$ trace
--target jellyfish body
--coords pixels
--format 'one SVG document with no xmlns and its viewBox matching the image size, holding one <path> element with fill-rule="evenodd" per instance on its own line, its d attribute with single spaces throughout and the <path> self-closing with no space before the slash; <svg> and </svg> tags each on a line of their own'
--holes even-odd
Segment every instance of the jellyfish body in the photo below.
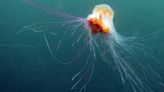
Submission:
<svg viewBox="0 0 164 92">
<path fill-rule="evenodd" d="M 103 61 L 110 65 L 111 63 L 115 66 L 117 71 L 119 72 L 123 85 L 130 85 L 134 92 L 153 92 L 153 91 L 150 85 L 149 87 L 149 82 L 142 79 L 139 75 L 145 75 L 146 71 L 148 73 L 153 73 L 148 75 L 152 75 L 155 82 L 159 77 L 160 75 L 152 69 L 148 69 L 151 67 L 149 65 L 145 65 L 144 60 L 140 59 L 141 58 L 137 55 L 139 54 L 145 54 L 142 56 L 146 56 L 150 57 L 149 53 L 145 53 L 145 51 L 143 47 L 143 44 L 139 42 L 140 38 L 139 38 L 135 35 L 131 37 L 126 37 L 119 34 L 117 32 L 115 29 L 113 21 L 114 16 L 114 12 L 113 10 L 109 5 L 105 4 L 99 4 L 101 5 L 96 5 L 91 14 L 88 15 L 87 18 L 84 18 L 66 15 L 62 13 L 52 12 L 47 9 L 41 8 L 42 9 L 53 14 L 53 15 L 64 16 L 64 18 L 66 18 L 71 20 L 64 23 L 67 24 L 73 24 L 73 26 L 71 30 L 64 32 L 61 37 L 58 44 L 57 45 L 57 49 L 55 50 L 59 50 L 60 48 L 61 43 L 66 39 L 76 36 L 78 38 L 72 40 L 76 40 L 70 45 L 79 47 L 84 49 L 82 50 L 88 52 L 84 55 L 88 57 L 84 60 L 84 65 L 79 72 L 78 72 L 72 77 L 73 85 L 71 89 L 73 90 L 77 89 L 80 91 L 84 91 L 86 88 L 92 77 L 94 68 L 94 64 L 97 59 L 97 56 L 100 55 Z M 34 25 L 28 26 L 23 28 L 23 32 L 25 30 L 31 30 L 31 31 L 44 34 L 44 38 L 47 45 L 48 49 L 53 57 L 58 61 L 61 59 L 57 59 L 57 53 L 53 50 L 52 49 L 49 41 L 46 35 L 47 34 L 52 34 L 52 31 L 46 31 L 45 35 L 45 31 L 40 31 L 40 24 L 36 24 Z M 80 60 L 82 54 L 79 55 L 73 60 L 69 63 L 62 63 L 65 64 L 72 64 L 74 60 L 75 61 L 78 61 L 78 57 Z M 144 72 L 143 73 L 139 72 L 138 74 L 137 69 L 138 68 L 143 68 Z M 31 3 L 29 4 L 36 5 L 30 0 L 26 0 Z M 84 42 L 81 46 L 80 41 Z M 80 33 L 80 35 L 75 35 L 76 33 Z M 112 57 L 112 61 L 111 59 L 110 57 Z M 156 82 L 159 83 L 161 82 Z"/>
<path fill-rule="evenodd" d="M 91 54 L 92 54 L 91 57 L 95 58 L 94 60 L 94 61 L 91 61 L 90 62 L 93 62 L 91 66 L 89 67 L 94 67 L 94 63 L 96 60 L 96 56 L 99 55 L 101 56 L 102 60 L 110 64 L 111 64 L 112 61 L 117 70 L 120 74 L 123 85 L 130 85 L 133 91 L 136 92 L 153 92 L 152 88 L 151 87 L 147 81 L 146 82 L 139 77 L 142 73 L 139 73 L 137 72 L 135 67 L 133 67 L 138 65 L 141 68 L 148 70 L 149 64 L 148 66 L 143 63 L 144 61 L 145 60 L 140 60 L 137 54 L 141 53 L 145 53 L 145 51 L 142 43 L 140 42 L 139 41 L 143 38 L 138 38 L 137 36 L 127 37 L 119 35 L 115 29 L 113 21 L 114 16 L 114 12 L 112 8 L 109 5 L 105 4 L 99 4 L 101 5 L 96 5 L 91 14 L 90 13 L 86 19 L 86 22 L 83 22 L 87 29 L 86 31 L 90 31 L 85 35 L 88 35 L 88 40 L 86 44 L 89 44 L 85 46 L 89 46 Z M 90 82 L 90 78 L 92 75 L 93 70 L 91 69 L 90 71 L 88 79 L 86 79 L 86 83 L 84 83 L 80 90 L 84 88 L 88 83 L 89 80 Z M 156 76 L 151 79 L 155 80 L 159 78 L 159 77 L 158 73 L 154 72 L 156 73 L 152 73 L 153 77 L 154 75 Z M 149 53 L 147 53 L 143 55 L 145 56 L 152 57 Z M 113 61 L 110 60 L 109 57 L 113 57 Z M 154 69 L 149 69 L 150 71 L 148 72 L 152 72 L 153 70 Z M 88 76 L 88 75 L 83 75 L 82 73 L 82 76 Z M 79 76 L 81 72 L 79 72 L 78 74 Z M 79 82 L 79 81 L 75 84 L 77 85 Z M 137 52 L 138 50 L 139 52 L 139 53 Z M 86 63 L 87 65 L 88 63 L 88 62 Z M 84 71 L 83 68 L 82 71 Z M 77 77 L 77 75 L 74 76 Z M 98 52 L 100 53 L 95 53 Z M 143 66 L 144 64 L 144 68 Z"/>
<path fill-rule="evenodd" d="M 99 37 L 98 39 L 102 39 L 99 41 L 96 39 L 98 38 L 91 37 L 90 39 L 94 39 L 94 41 L 91 41 L 91 45 L 89 46 L 95 46 L 91 48 L 96 48 L 96 45 L 103 60 L 104 61 L 108 62 L 108 63 L 113 61 L 111 61 L 109 61 L 108 57 L 113 57 L 113 60 L 114 64 L 116 67 L 116 68 L 120 74 L 123 85 L 130 84 L 134 92 L 145 92 L 150 91 L 148 92 L 153 92 L 152 88 L 150 87 L 148 82 L 144 82 L 139 76 L 141 73 L 138 74 L 135 67 L 133 67 L 137 65 L 142 68 L 143 68 L 144 63 L 143 64 L 144 61 L 137 59 L 141 57 L 138 57 L 137 54 L 138 54 L 137 50 L 142 53 L 146 52 L 142 46 L 143 44 L 138 41 L 142 39 L 143 38 L 138 38 L 137 36 L 127 37 L 119 35 L 115 29 L 113 21 L 114 16 L 114 12 L 110 6 L 106 4 L 100 4 L 102 5 L 97 5 L 93 10 L 92 14 L 90 14 L 87 18 L 88 23 L 87 24 L 90 31 L 94 34 L 99 34 L 104 36 Z M 156 75 L 156 77 L 159 76 L 158 73 L 154 74 L 154 73 L 151 75 Z M 149 56 L 147 52 L 145 56 Z M 146 68 L 147 66 L 146 64 L 144 67 Z M 148 70 L 152 71 L 151 69 Z M 104 35 L 103 34 L 105 34 L 105 37 Z M 138 63 L 133 63 L 136 62 Z"/>
<path fill-rule="evenodd" d="M 89 15 L 87 19 L 88 23 L 88 27 L 89 26 L 92 33 L 110 33 L 111 31 L 110 25 L 112 24 L 113 20 L 114 13 L 113 10 L 107 5 L 103 4 L 101 5 L 97 5 L 94 9 L 92 13 L 92 14 Z"/>
</svg>

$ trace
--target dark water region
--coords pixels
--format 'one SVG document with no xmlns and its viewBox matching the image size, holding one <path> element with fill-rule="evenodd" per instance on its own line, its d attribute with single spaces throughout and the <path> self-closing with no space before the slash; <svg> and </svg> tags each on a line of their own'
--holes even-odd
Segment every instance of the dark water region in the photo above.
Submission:
<svg viewBox="0 0 164 92">
<path fill-rule="evenodd" d="M 75 64 L 69 65 L 64 65 L 55 60 L 54 59 L 48 49 L 44 38 L 42 34 L 30 31 L 25 31 L 18 34 L 16 33 L 22 29 L 22 27 L 36 23 L 44 23 L 52 21 L 65 21 L 66 19 L 62 17 L 58 16 L 52 15 L 37 7 L 29 5 L 28 3 L 22 0 L 1 0 L 0 3 L 0 92 L 77 92 L 70 90 L 73 84 L 71 80 L 72 76 L 76 74 L 81 67 L 81 64 L 84 64 L 85 57 L 85 53 L 81 57 Z M 156 71 L 160 74 L 161 78 L 160 82 L 164 83 L 164 30 L 164 11 L 163 0 L 100 0 L 37 0 L 30 0 L 42 5 L 47 6 L 51 9 L 68 14 L 81 17 L 87 17 L 92 10 L 95 5 L 104 3 L 110 5 L 113 9 L 115 13 L 114 22 L 117 32 L 123 35 L 128 36 L 137 33 L 145 37 L 145 45 L 148 47 L 144 47 L 150 52 L 153 53 L 151 58 L 157 59 L 157 63 L 153 65 Z M 122 86 L 124 85 L 121 81 L 120 76 L 115 67 L 116 66 L 108 65 L 98 57 L 98 59 L 95 63 L 95 67 L 92 78 L 89 83 L 87 87 L 86 92 L 132 92 L 132 88 L 129 86 Z M 72 60 L 72 58 L 75 58 L 73 48 L 74 47 L 68 46 L 69 41 L 66 41 L 61 46 L 63 49 L 59 51 L 58 57 L 62 58 L 62 60 Z M 71 27 L 58 27 L 56 24 L 42 30 L 51 30 L 64 32 L 64 31 Z M 152 84 L 154 92 L 164 92 L 164 86 Z M 60 38 L 49 36 L 49 42 L 50 40 L 54 47 L 56 44 L 52 42 L 57 42 Z M 149 60 L 145 60 L 150 62 L 148 64 L 152 65 L 154 61 Z M 147 81 L 152 80 L 148 73 Z M 69 59 L 69 53 L 66 51 L 73 53 Z M 70 41 L 71 42 L 75 41 L 76 37 Z M 82 49 L 76 49 L 81 53 Z M 142 59 L 145 56 L 141 56 Z M 137 71 L 140 71 L 139 67 Z"/>
</svg>

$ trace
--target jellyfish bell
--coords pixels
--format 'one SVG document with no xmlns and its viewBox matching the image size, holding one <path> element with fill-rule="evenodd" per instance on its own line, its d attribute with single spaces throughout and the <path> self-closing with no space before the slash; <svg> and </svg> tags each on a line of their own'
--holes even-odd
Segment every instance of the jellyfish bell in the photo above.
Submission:
<svg viewBox="0 0 164 92">
<path fill-rule="evenodd" d="M 89 30 L 90 28 L 91 33 L 95 34 L 97 33 L 101 33 L 108 34 L 109 32 L 109 35 L 112 31 L 112 27 L 111 27 L 113 23 L 114 12 L 110 6 L 106 4 L 99 4 L 101 5 L 96 5 L 92 12 L 92 14 L 88 15 L 87 19 L 87 23 Z"/>
</svg>

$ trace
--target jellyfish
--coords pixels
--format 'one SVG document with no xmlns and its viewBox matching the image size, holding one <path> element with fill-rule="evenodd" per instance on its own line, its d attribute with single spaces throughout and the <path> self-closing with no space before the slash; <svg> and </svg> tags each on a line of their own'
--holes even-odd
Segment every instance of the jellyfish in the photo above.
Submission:
<svg viewBox="0 0 164 92">
<path fill-rule="evenodd" d="M 82 68 L 72 77 L 72 81 L 73 85 L 72 84 L 71 90 L 85 91 L 87 86 L 89 83 L 93 75 L 95 61 L 97 61 L 97 57 L 101 57 L 101 60 L 108 64 L 110 67 L 112 64 L 119 73 L 121 81 L 124 86 L 130 86 L 134 92 L 155 92 L 150 84 L 151 82 L 158 84 L 163 85 L 158 79 L 161 79 L 161 77 L 156 70 L 146 63 L 145 59 L 155 59 L 151 54 L 146 52 L 145 49 L 143 42 L 142 44 L 143 39 L 137 34 L 129 37 L 121 35 L 117 32 L 115 28 L 113 18 L 114 20 L 114 12 L 112 8 L 108 4 L 104 4 L 96 5 L 93 10 L 91 14 L 90 14 L 85 18 L 70 15 L 54 11 L 31 0 L 24 0 L 29 4 L 40 9 L 45 11 L 50 14 L 61 17 L 67 20 L 63 22 L 36 23 L 28 26 L 24 26 L 21 31 L 17 31 L 20 33 L 26 30 L 30 30 L 36 33 L 41 33 L 45 41 L 47 47 L 50 53 L 57 62 L 64 64 L 72 64 L 78 61 L 78 60 L 82 60 L 82 56 L 87 56 L 83 60 L 84 62 Z M 61 48 L 67 48 L 69 53 L 69 49 L 73 48 L 75 53 L 73 55 L 72 59 L 67 60 L 63 60 L 57 56 L 62 53 Z M 49 39 L 48 38 L 48 34 L 57 37 L 59 41 L 53 43 L 56 43 L 56 47 L 52 47 Z M 53 28 L 60 26 L 67 29 L 60 31 Z M 61 44 L 65 42 L 70 42 L 71 44 L 64 47 Z M 152 80 L 145 80 L 147 76 L 151 76 Z M 47 28 L 53 29 L 54 30 L 48 30 Z M 66 25 L 69 25 L 68 29 Z M 69 57 L 72 54 L 68 54 Z"/>
</svg>

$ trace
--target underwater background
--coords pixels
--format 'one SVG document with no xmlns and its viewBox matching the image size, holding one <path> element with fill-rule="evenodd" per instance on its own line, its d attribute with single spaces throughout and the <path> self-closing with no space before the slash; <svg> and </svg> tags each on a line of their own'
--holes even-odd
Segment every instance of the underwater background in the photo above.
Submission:
<svg viewBox="0 0 164 92">
<path fill-rule="evenodd" d="M 64 20 L 64 18 L 57 16 L 49 14 L 36 7 L 30 5 L 22 0 L 1 0 L 0 3 L 0 92 L 72 92 L 70 88 L 72 87 L 71 77 L 76 74 L 76 65 L 74 69 L 68 69 L 68 66 L 60 64 L 54 60 L 47 48 L 45 41 L 41 35 L 33 32 L 25 32 L 18 34 L 15 33 L 22 29 L 22 27 L 36 23 L 43 23 L 49 21 L 57 21 Z M 158 32 L 157 34 L 151 35 L 152 39 L 147 45 L 153 46 L 153 48 L 146 47 L 155 53 L 155 57 L 159 60 L 159 64 L 153 66 L 155 67 L 159 67 L 157 71 L 159 71 L 161 75 L 161 82 L 164 82 L 164 32 L 164 0 L 32 0 L 43 4 L 47 6 L 56 11 L 64 13 L 81 17 L 86 17 L 92 10 L 95 5 L 104 3 L 110 5 L 113 9 L 115 13 L 114 22 L 117 32 L 123 35 L 133 35 L 136 31 L 143 35 L 149 33 Z M 87 87 L 86 92 L 132 92 L 130 88 L 125 88 L 121 82 L 119 74 L 116 73 L 112 67 L 110 67 L 104 62 L 98 59 L 95 64 L 95 69 L 91 80 Z M 164 86 L 154 85 L 154 92 L 164 92 Z M 54 31 L 59 30 L 64 31 L 64 29 L 58 29 L 54 27 Z M 68 44 L 63 44 L 66 49 Z M 82 60 L 78 62 L 84 62 Z M 150 37 L 144 39 L 149 39 Z M 55 43 L 55 39 L 53 39 Z"/>
</svg>

